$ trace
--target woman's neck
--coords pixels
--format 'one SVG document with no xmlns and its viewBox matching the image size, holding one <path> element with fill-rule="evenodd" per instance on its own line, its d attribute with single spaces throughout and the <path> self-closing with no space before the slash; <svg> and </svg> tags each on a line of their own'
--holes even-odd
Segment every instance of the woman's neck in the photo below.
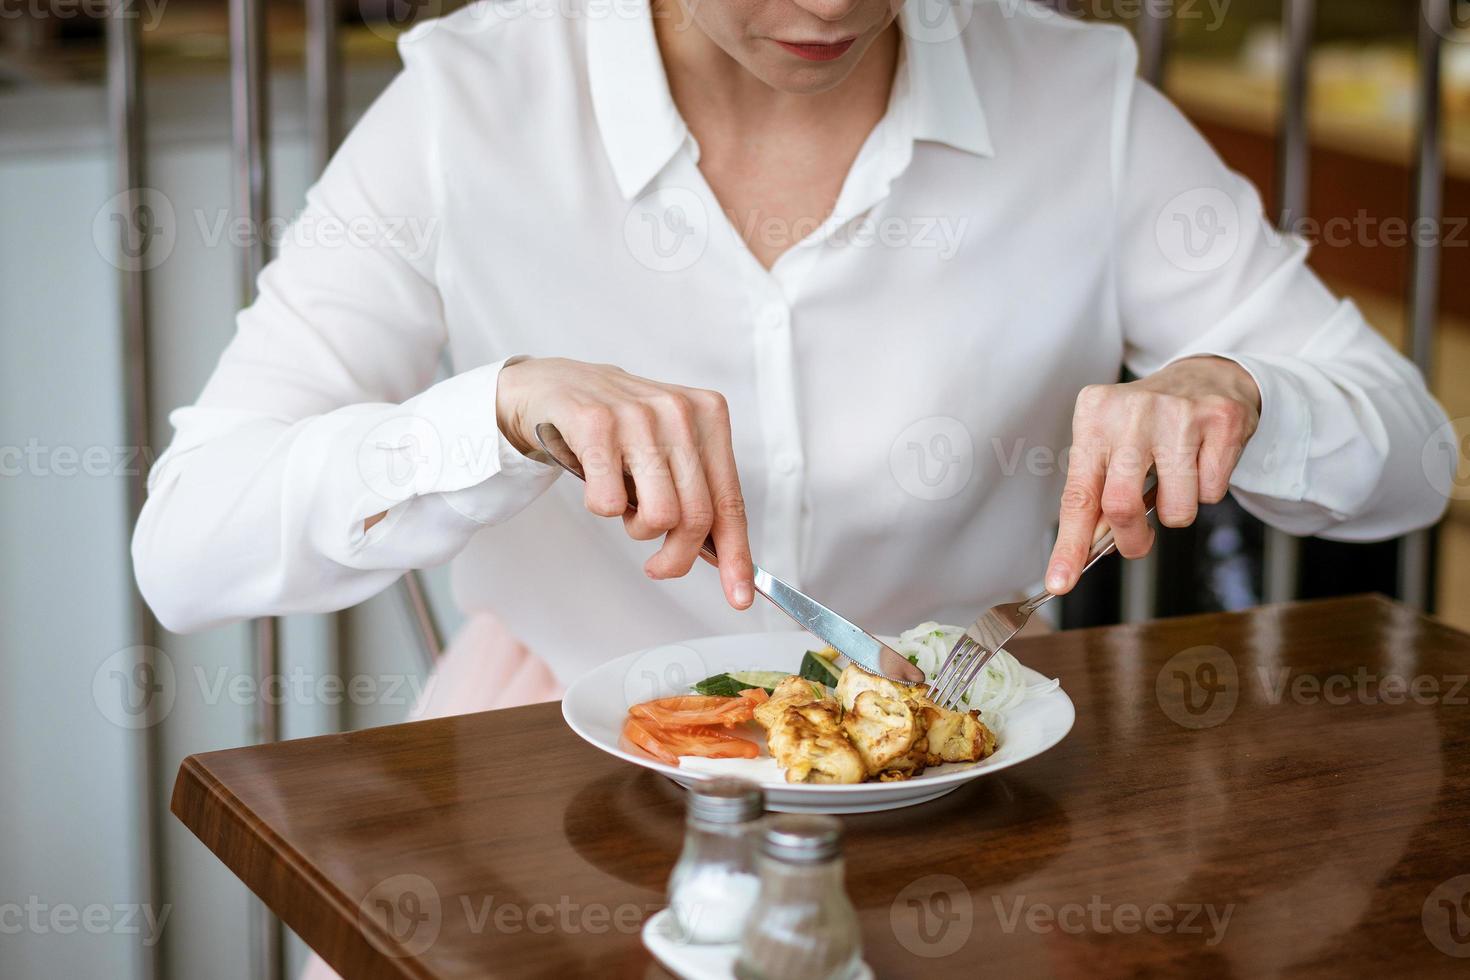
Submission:
<svg viewBox="0 0 1470 980">
<path fill-rule="evenodd" d="M 695 24 L 686 0 L 651 0 L 656 35 L 673 99 L 698 138 L 706 115 L 721 119 L 721 126 L 752 134 L 795 127 L 809 132 L 863 119 L 870 128 L 885 112 L 898 58 L 900 40 L 896 21 L 879 36 L 846 78 L 830 90 L 817 93 L 788 93 L 772 88 L 729 55 Z"/>
</svg>

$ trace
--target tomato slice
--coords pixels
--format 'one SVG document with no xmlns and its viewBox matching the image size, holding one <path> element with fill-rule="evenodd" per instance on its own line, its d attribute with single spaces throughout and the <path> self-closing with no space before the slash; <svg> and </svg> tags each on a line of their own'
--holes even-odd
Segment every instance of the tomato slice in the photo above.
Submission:
<svg viewBox="0 0 1470 980">
<path fill-rule="evenodd" d="M 678 766 L 678 756 L 662 743 L 657 735 L 658 727 L 646 721 L 629 716 L 625 722 L 623 737 L 629 742 L 660 761 L 674 766 Z"/>
<path fill-rule="evenodd" d="M 664 728 L 706 725 L 722 725 L 728 727 L 751 720 L 753 716 L 754 702 L 746 697 L 725 697 L 701 695 L 686 695 L 655 700 L 632 706 L 628 711 L 631 716 L 651 721 Z"/>
<path fill-rule="evenodd" d="M 663 762 L 677 766 L 679 756 L 698 756 L 708 758 L 757 758 L 760 749 L 754 742 L 728 733 L 714 726 L 684 726 L 664 727 L 647 719 L 630 716 L 625 722 L 623 736 L 627 741 Z"/>
<path fill-rule="evenodd" d="M 753 688 L 740 691 L 738 695 L 751 701 L 753 705 L 759 705 L 771 699 L 769 693 L 763 688 Z"/>
<path fill-rule="evenodd" d="M 757 758 L 760 749 L 754 742 L 725 732 L 718 728 L 706 726 L 664 729 L 659 734 L 659 741 L 677 756 L 698 756 L 706 758 Z"/>
</svg>

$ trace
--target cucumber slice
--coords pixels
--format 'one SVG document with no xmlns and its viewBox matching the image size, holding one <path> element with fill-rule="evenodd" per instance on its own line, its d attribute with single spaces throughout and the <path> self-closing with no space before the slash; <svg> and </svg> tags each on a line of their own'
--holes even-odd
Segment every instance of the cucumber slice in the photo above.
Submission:
<svg viewBox="0 0 1470 980">
<path fill-rule="evenodd" d="M 804 656 L 801 663 L 799 674 L 802 678 L 816 682 L 830 688 L 835 688 L 840 677 L 840 672 L 832 661 L 821 654 L 813 651 L 807 651 Z"/>
<path fill-rule="evenodd" d="M 727 674 L 718 674 L 705 679 L 693 685 L 693 690 L 700 695 L 728 697 L 738 696 L 740 691 L 751 686 L 747 684 L 742 684 Z"/>
<path fill-rule="evenodd" d="M 729 672 L 727 676 L 737 683 L 742 684 L 742 689 L 759 688 L 772 692 L 790 674 L 782 671 L 741 671 L 737 672 Z"/>
</svg>

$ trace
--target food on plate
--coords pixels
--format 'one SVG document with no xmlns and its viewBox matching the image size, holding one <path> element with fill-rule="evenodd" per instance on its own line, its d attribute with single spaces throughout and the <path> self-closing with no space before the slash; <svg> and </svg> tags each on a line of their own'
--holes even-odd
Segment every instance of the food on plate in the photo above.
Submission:
<svg viewBox="0 0 1470 980">
<path fill-rule="evenodd" d="M 861 693 L 843 713 L 843 730 L 863 759 L 868 776 L 884 781 L 909 778 L 925 769 L 928 756 L 928 744 L 923 718 L 911 703 L 901 698 L 887 697 L 872 689 Z"/>
<path fill-rule="evenodd" d="M 1028 698 L 1044 694 L 1059 687 L 1056 681 L 1048 682 L 1045 688 L 1029 689 L 1023 666 L 1012 656 L 1002 649 L 994 655 L 960 699 L 963 708 L 979 710 L 983 717 L 994 719 L 1003 716 Z M 932 621 L 923 623 L 901 634 L 893 645 L 894 649 L 924 671 L 927 678 L 933 678 L 964 631 L 961 627 L 942 625 Z"/>
<path fill-rule="evenodd" d="M 840 672 L 835 662 L 839 652 L 830 646 L 818 651 L 808 651 L 804 656 L 798 671 L 799 676 L 822 684 L 828 687 L 835 687 L 840 677 Z"/>
<path fill-rule="evenodd" d="M 837 784 L 911 779 L 932 766 L 980 761 L 996 753 L 998 741 L 992 725 L 1029 696 L 1045 693 L 1043 685 L 1028 687 L 1022 667 L 1007 653 L 1000 651 L 961 697 L 962 710 L 943 709 L 928 697 L 926 685 L 907 685 L 868 673 L 851 664 L 839 670 L 839 652 L 830 647 L 805 653 L 796 674 L 767 670 L 725 671 L 693 684 L 694 693 L 658 699 L 630 707 L 623 734 L 626 742 L 673 766 L 682 757 L 757 759 L 761 746 L 734 730 L 751 722 L 764 731 L 767 751 L 788 782 Z M 894 648 L 932 678 L 963 629 L 929 622 L 901 634 Z"/>
<path fill-rule="evenodd" d="M 829 694 L 826 688 L 794 675 L 788 675 L 776 688 L 768 700 L 754 709 L 754 717 L 757 723 L 768 731 L 786 709 L 828 699 Z"/>
<path fill-rule="evenodd" d="M 979 761 L 995 751 L 996 737 L 980 722 L 978 712 L 955 712 L 938 707 L 922 693 L 922 688 L 900 684 L 850 665 L 839 674 L 834 695 L 818 683 L 797 675 L 786 678 L 755 712 L 755 721 L 767 730 L 767 745 L 789 782 L 828 783 L 911 779 L 932 764 Z M 937 740 L 930 742 L 930 725 L 936 726 Z"/>
<path fill-rule="evenodd" d="M 928 748 L 927 764 L 932 766 L 950 762 L 961 762 L 986 758 L 995 753 L 997 745 L 996 735 L 980 720 L 978 711 L 962 712 L 947 710 L 936 705 L 926 697 L 916 698 L 925 725 Z"/>
<path fill-rule="evenodd" d="M 653 700 L 629 708 L 629 715 L 649 720 L 663 727 L 683 727 L 709 725 L 722 725 L 728 727 L 748 721 L 753 717 L 754 703 L 749 699 L 737 696 L 725 697 L 698 695 L 686 695 Z"/>
<path fill-rule="evenodd" d="M 648 719 L 631 716 L 625 720 L 623 735 L 627 741 L 663 762 L 677 767 L 679 756 L 699 756 L 707 758 L 757 758 L 760 748 L 752 741 L 729 733 L 716 726 L 690 726 L 664 727 Z"/>
<path fill-rule="evenodd" d="M 694 685 L 694 690 L 697 694 L 719 696 L 737 696 L 743 691 L 753 689 L 762 689 L 769 693 L 788 675 L 782 671 L 741 671 L 718 674 L 701 681 Z"/>
<path fill-rule="evenodd" d="M 785 772 L 788 782 L 839 784 L 863 782 L 867 774 L 867 767 L 860 753 L 843 731 L 841 710 L 835 699 L 824 698 L 792 704 L 788 701 L 767 729 L 767 744 L 772 756 Z"/>
</svg>

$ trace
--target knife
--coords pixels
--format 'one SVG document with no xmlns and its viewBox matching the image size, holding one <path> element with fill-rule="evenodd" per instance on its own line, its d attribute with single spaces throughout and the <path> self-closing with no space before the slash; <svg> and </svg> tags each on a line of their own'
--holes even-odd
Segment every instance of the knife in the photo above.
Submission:
<svg viewBox="0 0 1470 980">
<path fill-rule="evenodd" d="M 753 583 L 756 591 L 777 606 L 802 628 L 827 643 L 860 669 L 901 683 L 918 684 L 926 682 L 925 674 L 917 666 L 870 634 L 755 564 Z M 555 425 L 544 421 L 535 426 L 535 437 L 546 457 L 563 469 L 585 482 L 585 475 L 582 465 Z M 624 480 L 630 509 L 636 509 L 636 494 L 632 477 L 625 473 Z M 712 563 L 718 564 L 713 540 L 708 537 L 701 548 L 701 554 Z"/>
</svg>

